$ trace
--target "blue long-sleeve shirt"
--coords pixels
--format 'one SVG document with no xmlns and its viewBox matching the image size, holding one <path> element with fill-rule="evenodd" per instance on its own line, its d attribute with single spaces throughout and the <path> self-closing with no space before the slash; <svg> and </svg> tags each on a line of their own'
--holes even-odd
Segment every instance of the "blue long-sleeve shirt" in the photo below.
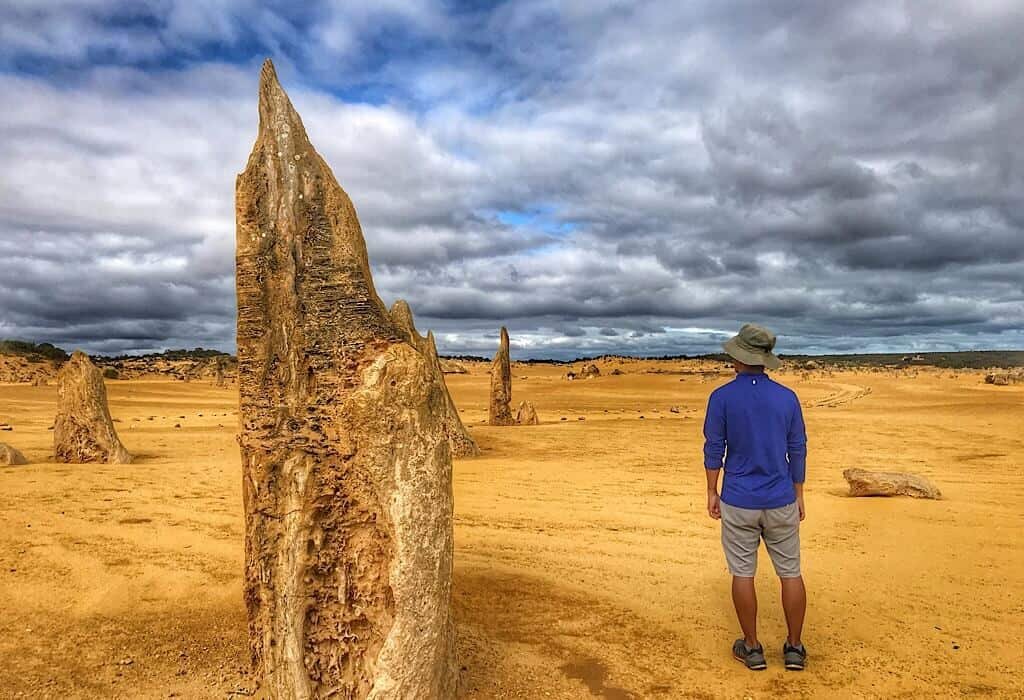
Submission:
<svg viewBox="0 0 1024 700">
<path fill-rule="evenodd" d="M 752 509 L 766 509 L 786 506 L 796 499 L 794 484 L 805 481 L 806 461 L 806 433 L 799 401 L 795 393 L 763 374 L 738 374 L 733 381 L 716 389 L 709 398 L 704 427 L 705 443 L 705 469 L 720 469 L 725 464 L 721 500 L 731 506 Z"/>
</svg>

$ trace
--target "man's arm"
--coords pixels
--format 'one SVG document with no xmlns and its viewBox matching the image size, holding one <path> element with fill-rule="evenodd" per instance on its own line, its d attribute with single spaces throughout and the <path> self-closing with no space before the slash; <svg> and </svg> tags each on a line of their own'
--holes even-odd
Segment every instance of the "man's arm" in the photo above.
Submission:
<svg viewBox="0 0 1024 700">
<path fill-rule="evenodd" d="M 807 440 L 805 426 L 799 401 L 795 399 L 795 409 L 791 418 L 787 438 L 787 452 L 789 463 L 790 476 L 795 488 L 801 521 L 805 519 L 804 494 L 804 483 L 806 475 L 806 457 L 807 453 L 806 444 Z"/>
<path fill-rule="evenodd" d="M 704 464 L 706 472 L 708 505 L 708 515 L 714 519 L 720 519 L 720 504 L 718 490 L 718 480 L 726 450 L 726 428 L 725 413 L 720 398 L 713 393 L 709 399 L 705 418 L 704 429 L 705 442 L 704 447 Z"/>
<path fill-rule="evenodd" d="M 714 519 L 721 519 L 720 498 L 718 492 L 718 482 L 720 469 L 706 469 L 707 487 L 707 507 L 709 516 Z"/>
</svg>

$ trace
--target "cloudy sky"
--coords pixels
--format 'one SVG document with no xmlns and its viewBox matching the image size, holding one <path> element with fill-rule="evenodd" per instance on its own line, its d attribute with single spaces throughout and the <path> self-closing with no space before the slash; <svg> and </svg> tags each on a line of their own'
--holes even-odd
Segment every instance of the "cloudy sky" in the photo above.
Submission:
<svg viewBox="0 0 1024 700">
<path fill-rule="evenodd" d="M 743 322 L 758 321 L 778 332 L 780 352 L 895 351 L 1024 347 L 1024 4 L 1017 0 L 899 2 L 522 0 L 517 2 L 259 2 L 244 0 L 4 0 L 0 16 L 0 335 L 107 353 L 200 346 L 234 350 L 234 177 L 243 167 L 256 134 L 256 84 L 261 60 L 271 56 L 315 143 L 357 206 L 384 302 L 409 299 L 422 330 L 434 328 L 443 353 L 491 354 L 501 323 L 510 327 L 515 357 L 569 357 L 602 353 L 659 354 L 708 352 Z"/>
</svg>

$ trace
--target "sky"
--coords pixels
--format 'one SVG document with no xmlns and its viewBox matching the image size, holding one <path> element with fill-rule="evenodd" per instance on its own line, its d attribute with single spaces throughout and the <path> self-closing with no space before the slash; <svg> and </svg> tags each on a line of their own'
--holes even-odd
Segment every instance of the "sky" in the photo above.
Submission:
<svg viewBox="0 0 1024 700">
<path fill-rule="evenodd" d="M 519 2 L 159 0 L 5 0 L 0 15 L 0 335 L 111 355 L 198 346 L 234 351 L 234 181 L 256 139 L 258 66 L 270 56 L 312 140 L 356 205 L 383 302 L 407 299 L 423 332 L 433 328 L 442 354 L 494 354 L 500 325 L 509 326 L 513 358 L 568 358 L 609 353 L 648 355 L 709 353 L 747 321 L 773 329 L 781 353 L 1024 349 L 1024 2 L 992 0 L 899 2 L 523 0 Z"/>
</svg>

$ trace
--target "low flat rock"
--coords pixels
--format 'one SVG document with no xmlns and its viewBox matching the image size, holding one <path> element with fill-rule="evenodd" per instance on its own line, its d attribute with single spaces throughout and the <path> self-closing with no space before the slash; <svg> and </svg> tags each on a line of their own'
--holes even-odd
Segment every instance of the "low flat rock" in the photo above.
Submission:
<svg viewBox="0 0 1024 700">
<path fill-rule="evenodd" d="M 1024 383 L 1024 373 L 1018 372 L 999 372 L 987 374 L 985 378 L 985 383 L 997 386 L 1007 386 L 1019 383 Z"/>
<path fill-rule="evenodd" d="M 849 485 L 850 491 L 850 496 L 907 496 L 915 498 L 941 499 L 941 491 L 927 479 L 919 475 L 903 472 L 873 472 L 855 468 L 844 470 L 843 475 Z"/>
</svg>

